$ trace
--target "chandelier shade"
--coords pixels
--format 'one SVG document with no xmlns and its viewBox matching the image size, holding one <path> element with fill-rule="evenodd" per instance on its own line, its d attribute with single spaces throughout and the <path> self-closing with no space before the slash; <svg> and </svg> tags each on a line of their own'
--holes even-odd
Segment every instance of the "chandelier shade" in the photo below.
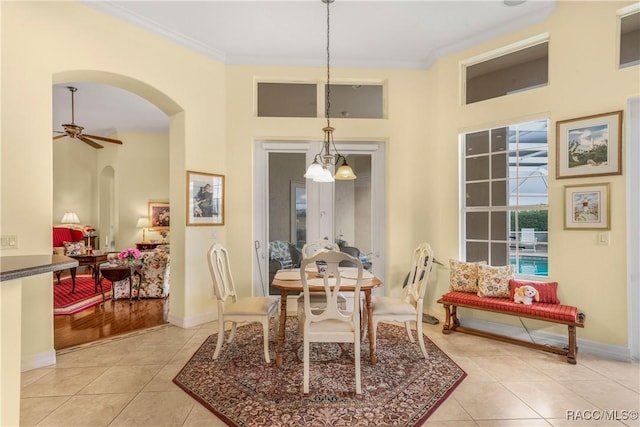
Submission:
<svg viewBox="0 0 640 427">
<path fill-rule="evenodd" d="M 355 180 L 356 176 L 343 155 L 338 152 L 333 139 L 333 131 L 335 130 L 330 124 L 330 19 L 329 6 L 335 0 L 320 0 L 326 4 L 327 12 L 327 71 L 327 80 L 325 94 L 325 117 L 328 124 L 323 128 L 324 136 L 323 144 L 320 151 L 315 155 L 312 163 L 308 168 L 304 176 L 308 179 L 312 179 L 315 182 L 332 182 L 335 180 Z M 337 166 L 341 160 L 341 163 L 334 177 L 329 169 L 332 166 Z"/>
</svg>

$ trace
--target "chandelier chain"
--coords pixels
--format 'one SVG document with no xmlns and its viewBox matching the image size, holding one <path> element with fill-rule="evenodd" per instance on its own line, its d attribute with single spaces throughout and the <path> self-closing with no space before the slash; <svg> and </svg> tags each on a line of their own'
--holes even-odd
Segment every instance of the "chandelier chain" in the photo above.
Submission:
<svg viewBox="0 0 640 427">
<path fill-rule="evenodd" d="M 330 126 L 330 8 L 329 8 L 331 1 L 326 0 L 327 12 L 327 41 L 326 45 L 327 57 L 327 78 L 325 110 L 325 117 L 327 121 L 327 126 Z"/>
</svg>

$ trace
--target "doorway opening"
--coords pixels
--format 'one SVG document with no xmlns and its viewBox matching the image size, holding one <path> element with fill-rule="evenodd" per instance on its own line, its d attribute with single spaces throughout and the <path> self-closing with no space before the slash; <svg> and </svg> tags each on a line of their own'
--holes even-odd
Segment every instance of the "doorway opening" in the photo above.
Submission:
<svg viewBox="0 0 640 427">
<path fill-rule="evenodd" d="M 255 150 L 254 201 L 254 221 L 256 257 L 253 270 L 256 287 L 254 291 L 257 295 L 278 294 L 270 285 L 277 269 L 295 267 L 301 256 L 300 251 L 305 243 L 322 239 L 331 241 L 352 254 L 356 253 L 366 267 L 384 281 L 385 265 L 384 150 L 381 142 L 335 143 L 339 151 L 347 157 L 357 176 L 357 180 L 328 183 L 317 183 L 304 178 L 305 170 L 319 148 L 319 142 L 300 141 L 294 142 L 257 141 Z M 284 264 L 280 258 L 284 251 L 286 260 Z"/>
</svg>

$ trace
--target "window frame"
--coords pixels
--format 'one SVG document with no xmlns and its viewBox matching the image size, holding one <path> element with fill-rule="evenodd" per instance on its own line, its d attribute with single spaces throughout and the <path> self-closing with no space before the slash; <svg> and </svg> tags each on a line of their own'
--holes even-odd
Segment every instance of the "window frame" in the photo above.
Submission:
<svg viewBox="0 0 640 427">
<path fill-rule="evenodd" d="M 467 68 L 478 64 L 504 56 L 535 46 L 544 43 L 550 43 L 550 36 L 548 32 L 540 34 L 491 51 L 480 54 L 465 60 L 460 61 L 460 86 L 461 90 L 460 97 L 460 106 L 472 105 L 481 102 L 499 98 L 501 96 L 489 98 L 471 103 L 467 103 Z M 547 83 L 543 85 L 539 85 L 527 88 L 509 91 L 505 96 L 510 94 L 517 93 L 542 87 L 546 87 L 550 85 L 550 77 L 547 73 Z"/>
<path fill-rule="evenodd" d="M 616 49 L 616 69 L 621 70 L 629 68 L 640 65 L 640 57 L 632 62 L 621 64 L 622 30 L 622 20 L 626 17 L 636 14 L 640 13 L 640 3 L 634 3 L 617 11 L 617 26 Z"/>
<path fill-rule="evenodd" d="M 460 174 L 460 188 L 459 192 L 460 214 L 459 220 L 460 242 L 460 260 L 468 260 L 467 244 L 475 242 L 487 244 L 487 263 L 492 264 L 492 244 L 506 245 L 506 263 L 511 264 L 511 256 L 515 256 L 517 265 L 522 262 L 522 257 L 535 256 L 535 252 L 529 252 L 520 247 L 522 243 L 518 237 L 518 227 L 516 221 L 515 240 L 511 240 L 512 231 L 511 217 L 521 212 L 536 211 L 547 211 L 547 230 L 547 242 L 542 243 L 547 247 L 547 273 L 543 274 L 516 273 L 517 276 L 538 279 L 548 277 L 548 229 L 550 205 L 550 195 L 548 185 L 550 121 L 548 117 L 538 117 L 511 121 L 507 124 L 498 124 L 476 129 L 463 131 L 459 134 Z M 542 178 L 546 180 L 546 204 L 510 204 L 510 183 L 517 180 L 522 180 L 523 176 L 518 173 L 513 177 L 510 173 L 509 153 L 512 152 L 508 138 L 510 128 L 537 122 L 546 122 L 546 174 L 542 173 L 528 176 L 535 178 Z M 503 129 L 507 130 L 506 150 L 507 164 L 506 178 L 492 176 L 493 170 L 492 159 L 500 155 L 501 151 L 493 149 L 491 136 L 492 131 Z M 486 224 L 487 228 L 486 238 L 467 238 L 468 213 L 482 213 L 487 212 Z M 484 183 L 488 184 L 488 201 L 486 206 L 467 206 L 467 184 L 472 183 Z M 468 155 L 466 142 L 467 136 L 484 132 L 489 132 L 488 146 L 486 152 Z M 486 167 L 488 178 L 475 179 L 467 180 L 467 159 L 487 157 Z M 507 228 L 505 239 L 496 238 L 492 228 L 494 220 L 501 220 L 491 215 L 500 212 L 505 212 L 506 216 L 504 220 Z M 501 183 L 506 184 L 507 193 L 504 205 L 493 205 L 492 198 L 493 183 Z M 518 138 L 515 148 L 518 169 L 522 157 L 518 154 L 523 148 Z M 523 132 L 520 127 L 517 132 Z M 515 248 L 511 248 L 515 242 Z"/>
</svg>

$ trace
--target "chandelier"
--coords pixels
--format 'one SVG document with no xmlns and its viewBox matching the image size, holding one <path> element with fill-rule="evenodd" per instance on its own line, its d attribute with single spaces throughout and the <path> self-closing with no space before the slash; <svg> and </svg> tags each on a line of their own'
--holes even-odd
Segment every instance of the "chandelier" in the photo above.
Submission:
<svg viewBox="0 0 640 427">
<path fill-rule="evenodd" d="M 324 135 L 323 144 L 321 149 L 314 157 L 313 163 L 309 166 L 304 176 L 316 182 L 333 182 L 334 180 L 355 180 L 356 176 L 343 155 L 339 153 L 335 145 L 333 137 L 334 128 L 330 124 L 330 22 L 329 5 L 335 0 L 321 0 L 327 7 L 327 77 L 325 96 L 325 116 L 327 124 L 323 129 Z M 331 166 L 336 166 L 340 163 L 334 177 L 328 168 Z M 330 153 L 333 148 L 334 154 Z"/>
</svg>

